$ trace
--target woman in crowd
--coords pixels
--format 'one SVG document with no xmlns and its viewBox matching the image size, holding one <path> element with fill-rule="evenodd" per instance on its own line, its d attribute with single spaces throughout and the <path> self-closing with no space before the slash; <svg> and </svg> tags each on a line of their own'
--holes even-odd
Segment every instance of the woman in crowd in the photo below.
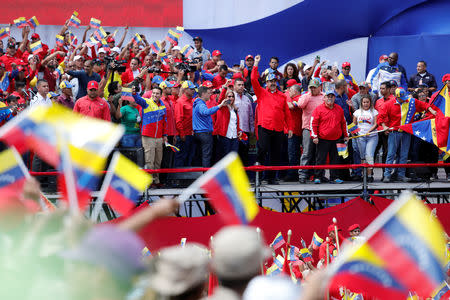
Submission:
<svg viewBox="0 0 450 300">
<path fill-rule="evenodd" d="M 378 133 L 369 133 L 376 130 L 377 126 L 377 118 L 378 112 L 373 108 L 373 104 L 370 96 L 363 96 L 361 100 L 361 108 L 357 110 L 353 114 L 353 123 L 357 125 L 360 129 L 357 135 L 362 135 L 367 134 L 367 135 L 355 139 L 356 144 L 360 153 L 361 161 L 365 161 L 369 164 L 374 164 L 374 154 L 376 146 L 378 142 Z M 373 183 L 373 168 L 368 168 L 368 181 Z"/>
<path fill-rule="evenodd" d="M 283 91 L 287 88 L 287 81 L 291 79 L 297 80 L 295 81 L 298 83 L 300 83 L 299 76 L 298 77 L 299 73 L 297 66 L 293 63 L 288 63 L 285 68 L 284 71 L 283 77 L 280 82 L 281 87 Z"/>
<path fill-rule="evenodd" d="M 125 127 L 125 132 L 120 142 L 120 146 L 125 148 L 130 147 L 130 148 L 137 147 L 142 147 L 142 144 L 140 130 L 141 115 L 136 102 L 132 101 L 125 101 L 121 96 L 118 102 L 118 106 L 115 115 L 116 119 L 120 120 L 121 124 Z"/>
</svg>

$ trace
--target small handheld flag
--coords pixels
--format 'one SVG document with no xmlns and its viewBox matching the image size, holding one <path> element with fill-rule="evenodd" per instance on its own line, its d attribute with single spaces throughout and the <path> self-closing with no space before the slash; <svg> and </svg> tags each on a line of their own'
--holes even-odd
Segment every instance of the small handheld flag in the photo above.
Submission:
<svg viewBox="0 0 450 300">
<path fill-rule="evenodd" d="M 316 250 L 319 249 L 323 242 L 323 239 L 318 236 L 316 232 L 314 232 L 312 240 L 313 248 L 314 249 Z"/>
<path fill-rule="evenodd" d="M 39 27 L 39 23 L 36 17 L 37 16 L 34 16 L 28 20 L 27 23 L 30 27 L 30 28 L 35 29 L 38 25 Z"/>
<path fill-rule="evenodd" d="M 161 50 L 161 46 L 159 41 L 154 41 L 156 42 L 153 42 L 150 46 L 152 50 L 156 53 L 157 53 Z"/>
<path fill-rule="evenodd" d="M 28 25 L 26 20 L 25 17 L 20 17 L 18 18 L 13 21 L 15 25 L 19 28 L 22 28 Z"/>
<path fill-rule="evenodd" d="M 450 117 L 450 98 L 448 90 L 448 86 L 445 84 L 440 91 L 432 101 L 431 100 L 430 106 L 439 114 L 443 115 L 447 117 Z"/>
<path fill-rule="evenodd" d="M 250 185 L 245 171 L 237 153 L 231 152 L 199 178 L 179 196 L 178 201 L 181 203 L 187 200 L 192 194 L 196 193 L 202 188 L 207 194 L 212 204 L 227 224 L 247 224 L 253 220 L 260 211 L 253 194 L 250 190 Z"/>
<path fill-rule="evenodd" d="M 101 23 L 101 21 L 92 17 L 90 20 L 90 25 L 91 27 L 96 29 L 100 27 Z"/>
<path fill-rule="evenodd" d="M 93 35 L 96 40 L 100 42 L 103 39 L 107 36 L 106 32 L 104 31 L 103 27 L 99 27 L 94 33 Z"/>
<path fill-rule="evenodd" d="M 347 126 L 348 131 L 352 134 L 358 134 L 360 132 L 360 128 L 357 125 L 353 123 L 352 123 L 348 125 Z"/>
<path fill-rule="evenodd" d="M 281 233 L 282 232 L 279 232 L 270 245 L 275 250 L 281 247 L 285 244 L 285 241 Z"/>
<path fill-rule="evenodd" d="M 186 45 L 182 48 L 181 52 L 185 57 L 189 57 L 194 51 L 194 48 L 190 45 Z"/>
<path fill-rule="evenodd" d="M 74 14 L 73 14 L 69 20 L 69 21 L 68 25 L 76 28 L 80 28 L 79 27 L 81 23 L 80 19 Z"/>
<path fill-rule="evenodd" d="M 176 32 L 171 29 L 170 28 L 167 34 L 166 39 L 167 40 L 173 45 L 177 45 L 179 40 L 180 34 Z"/>
<path fill-rule="evenodd" d="M 338 151 L 338 155 L 344 158 L 344 159 L 348 157 L 348 148 L 346 143 L 336 143 L 337 151 Z"/>
<path fill-rule="evenodd" d="M 7 28 L 1 28 L 0 31 L 0 40 L 1 40 L 9 36 L 10 35 L 10 31 L 9 27 L 5 27 Z"/>
<path fill-rule="evenodd" d="M 77 37 L 71 32 L 70 33 L 70 41 L 71 45 L 77 45 L 78 41 Z"/>
<path fill-rule="evenodd" d="M 30 45 L 31 50 L 33 54 L 37 55 L 39 52 L 43 51 L 43 47 L 41 41 L 38 41 Z"/>
<path fill-rule="evenodd" d="M 122 87 L 122 90 L 121 95 L 123 100 L 125 100 L 133 102 L 135 101 L 132 94 L 132 89 L 130 88 Z"/>
<path fill-rule="evenodd" d="M 142 39 L 138 33 L 136 33 L 134 37 L 132 39 L 133 44 L 139 44 L 142 40 Z"/>
<path fill-rule="evenodd" d="M 93 47 L 99 43 L 100 42 L 93 37 L 90 37 L 89 40 L 87 40 L 84 44 L 88 47 Z"/>
<path fill-rule="evenodd" d="M 296 247 L 292 245 L 291 245 L 289 249 L 288 250 L 288 260 L 290 261 L 294 261 L 298 260 L 297 254 L 300 253 L 300 250 Z"/>
<path fill-rule="evenodd" d="M 64 37 L 60 35 L 56 35 L 55 40 L 57 45 L 62 47 L 63 45 L 64 47 Z"/>
<path fill-rule="evenodd" d="M 300 249 L 300 254 L 304 262 L 311 262 L 313 261 L 312 256 L 308 249 L 306 248 L 302 248 L 304 249 Z"/>
<path fill-rule="evenodd" d="M 170 148 L 173 152 L 179 152 L 180 150 L 179 148 L 167 142 L 165 142 L 165 146 Z"/>
</svg>

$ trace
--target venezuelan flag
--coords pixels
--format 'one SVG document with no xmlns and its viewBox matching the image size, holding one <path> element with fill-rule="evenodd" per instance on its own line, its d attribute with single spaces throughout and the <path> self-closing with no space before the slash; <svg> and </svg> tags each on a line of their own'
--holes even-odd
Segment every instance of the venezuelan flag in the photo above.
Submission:
<svg viewBox="0 0 450 300">
<path fill-rule="evenodd" d="M 247 224 L 253 220 L 258 213 L 259 209 L 254 196 L 250 189 L 249 182 L 241 161 L 235 151 L 226 156 L 204 175 L 198 179 L 198 183 L 203 190 L 207 193 L 211 203 L 228 224 Z"/>
<path fill-rule="evenodd" d="M 314 232 L 312 240 L 313 245 L 313 249 L 319 249 L 323 242 L 323 239 L 318 236 L 316 232 Z"/>
<path fill-rule="evenodd" d="M 431 102 L 430 106 L 435 110 L 436 110 L 438 114 L 441 114 L 447 117 L 450 117 L 450 98 L 448 88 L 445 84 L 438 94 Z"/>
<path fill-rule="evenodd" d="M 142 39 L 138 33 L 136 33 L 134 37 L 132 39 L 133 44 L 139 44 L 142 40 Z"/>
<path fill-rule="evenodd" d="M 18 18 L 13 21 L 15 25 L 19 28 L 23 28 L 23 27 L 27 26 L 27 22 L 25 18 L 26 17 L 20 17 Z"/>
<path fill-rule="evenodd" d="M 64 37 L 60 35 L 56 35 L 55 41 L 56 39 L 56 44 L 59 46 L 64 46 Z"/>
<path fill-rule="evenodd" d="M 343 157 L 344 159 L 348 157 L 348 148 L 346 143 L 336 143 L 338 154 L 338 155 Z"/>
<path fill-rule="evenodd" d="M 131 102 L 135 102 L 135 101 L 132 94 L 132 89 L 130 88 L 122 87 L 122 90 L 121 95 L 123 100 L 126 100 Z"/>
<path fill-rule="evenodd" d="M 170 148 L 173 152 L 179 152 L 180 150 L 179 148 L 167 142 L 166 141 L 165 146 Z"/>
<path fill-rule="evenodd" d="M 410 291 L 414 291 L 419 297 L 428 297 L 445 279 L 445 274 L 443 268 L 445 261 L 445 255 L 442 250 L 446 246 L 442 227 L 435 218 L 430 218 L 430 210 L 410 192 L 404 192 L 401 197 L 382 213 L 366 230 L 367 241 L 344 252 L 331 271 L 335 274 L 332 280 L 332 285 L 345 286 L 355 292 L 360 292 L 382 299 L 405 299 Z"/>
<path fill-rule="evenodd" d="M 75 15 L 72 15 L 70 19 L 69 20 L 68 26 L 72 26 L 76 28 L 80 28 L 79 27 L 81 23 L 80 19 Z"/>
<path fill-rule="evenodd" d="M 101 23 L 101 21 L 92 17 L 90 20 L 90 25 L 91 27 L 96 29 L 100 27 Z"/>
<path fill-rule="evenodd" d="M 274 263 L 271 267 L 266 270 L 266 275 L 269 276 L 275 276 L 281 273 L 281 269 L 275 264 Z"/>
<path fill-rule="evenodd" d="M 0 31 L 0 40 L 1 40 L 9 36 L 10 32 L 8 27 L 6 28 L 1 28 Z"/>
<path fill-rule="evenodd" d="M 274 264 L 281 270 L 282 270 L 284 263 L 285 259 L 281 255 L 277 255 L 276 259 L 274 260 Z"/>
<path fill-rule="evenodd" d="M 38 25 L 39 27 L 39 23 L 36 17 L 37 16 L 34 16 L 27 21 L 27 22 L 30 27 L 30 28 L 35 29 Z"/>
<path fill-rule="evenodd" d="M 300 250 L 296 247 L 292 245 L 291 245 L 289 249 L 288 250 L 288 260 L 290 261 L 294 261 L 298 260 L 297 254 L 300 253 Z"/>
<path fill-rule="evenodd" d="M 24 170 L 25 167 L 20 165 L 18 161 L 18 155 L 12 149 L 8 149 L 0 153 L 0 192 L 3 193 L 8 190 L 16 194 L 20 194 L 22 190 L 23 185 L 26 179 L 26 169 Z"/>
<path fill-rule="evenodd" d="M 279 248 L 285 244 L 285 241 L 281 233 L 282 232 L 279 232 L 270 245 L 275 250 Z"/>
<path fill-rule="evenodd" d="M 182 48 L 181 53 L 186 57 L 187 57 L 194 52 L 194 50 L 192 46 L 190 45 L 186 45 Z"/>
<path fill-rule="evenodd" d="M 359 133 L 360 131 L 360 129 L 356 124 L 352 123 L 348 125 L 347 126 L 348 131 L 352 134 L 356 134 L 355 135 Z"/>
<path fill-rule="evenodd" d="M 447 296 L 450 296 L 450 289 L 447 283 L 445 282 L 443 282 L 436 290 L 431 296 L 432 300 L 449 299 L 444 297 L 447 293 Z"/>
<path fill-rule="evenodd" d="M 94 33 L 94 35 L 93 35 L 97 41 L 101 42 L 107 35 L 103 28 L 101 27 L 99 27 Z"/>
<path fill-rule="evenodd" d="M 110 50 L 110 48 L 108 44 L 105 39 L 103 39 L 101 40 L 102 46 L 105 50 L 105 51 L 109 52 Z"/>
<path fill-rule="evenodd" d="M 151 175 L 142 170 L 131 161 L 116 151 L 113 157 L 110 165 L 108 169 L 108 174 L 104 184 L 107 188 L 105 196 L 105 200 L 115 209 L 125 216 L 128 212 L 136 206 L 139 197 L 151 183 L 152 179 Z"/>
<path fill-rule="evenodd" d="M 161 46 L 159 41 L 154 41 L 156 42 L 153 42 L 150 46 L 152 50 L 156 53 L 157 53 L 161 50 Z"/>
<path fill-rule="evenodd" d="M 77 37 L 71 32 L 70 33 L 70 41 L 71 45 L 77 45 L 78 41 Z"/>
<path fill-rule="evenodd" d="M 306 248 L 302 248 L 304 249 L 300 249 L 300 254 L 303 259 L 304 262 L 312 262 L 313 260 L 312 256 L 308 249 Z"/>
<path fill-rule="evenodd" d="M 171 29 L 170 28 L 166 37 L 166 41 L 167 39 L 173 46 L 177 45 L 179 40 L 180 34 L 176 32 Z"/>
<path fill-rule="evenodd" d="M 30 45 L 31 50 L 33 54 L 37 55 L 39 52 L 43 51 L 43 47 L 41 41 L 38 41 Z"/>
</svg>

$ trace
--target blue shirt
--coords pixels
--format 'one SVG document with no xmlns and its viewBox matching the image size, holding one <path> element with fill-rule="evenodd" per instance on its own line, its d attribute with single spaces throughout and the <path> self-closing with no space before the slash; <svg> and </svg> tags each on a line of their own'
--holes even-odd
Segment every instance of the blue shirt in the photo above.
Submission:
<svg viewBox="0 0 450 300">
<path fill-rule="evenodd" d="M 348 100 L 348 96 L 344 93 L 340 97 L 336 92 L 334 93 L 336 97 L 335 102 L 337 104 L 342 108 L 344 112 L 344 116 L 347 124 L 349 124 L 353 121 L 351 117 L 349 107 L 346 101 Z"/>
<path fill-rule="evenodd" d="M 93 72 L 91 76 L 90 76 L 83 70 L 80 71 L 68 71 L 67 74 L 73 77 L 78 78 L 79 82 L 79 88 L 78 93 L 76 96 L 77 100 L 78 99 L 87 95 L 87 86 L 88 82 L 93 81 L 101 82 L 101 78 L 100 75 L 94 72 Z"/>
<path fill-rule="evenodd" d="M 208 109 L 206 103 L 200 98 L 196 98 L 193 104 L 193 115 L 192 120 L 193 126 L 193 130 L 195 133 L 208 132 L 213 132 L 213 124 L 211 115 L 215 114 L 219 109 L 218 105 Z"/>
</svg>

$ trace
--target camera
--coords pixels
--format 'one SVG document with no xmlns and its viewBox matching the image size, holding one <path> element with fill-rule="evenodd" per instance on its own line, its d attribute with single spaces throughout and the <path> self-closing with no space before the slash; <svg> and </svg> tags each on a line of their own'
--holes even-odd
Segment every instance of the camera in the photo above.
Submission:
<svg viewBox="0 0 450 300">
<path fill-rule="evenodd" d="M 122 65 L 125 63 L 127 63 L 127 61 L 125 60 L 117 60 L 112 56 L 106 56 L 104 59 L 107 66 L 110 70 L 120 72 L 118 73 L 122 73 L 126 71 L 126 66 Z M 114 63 L 115 66 L 111 68 L 109 64 Z"/>
</svg>

